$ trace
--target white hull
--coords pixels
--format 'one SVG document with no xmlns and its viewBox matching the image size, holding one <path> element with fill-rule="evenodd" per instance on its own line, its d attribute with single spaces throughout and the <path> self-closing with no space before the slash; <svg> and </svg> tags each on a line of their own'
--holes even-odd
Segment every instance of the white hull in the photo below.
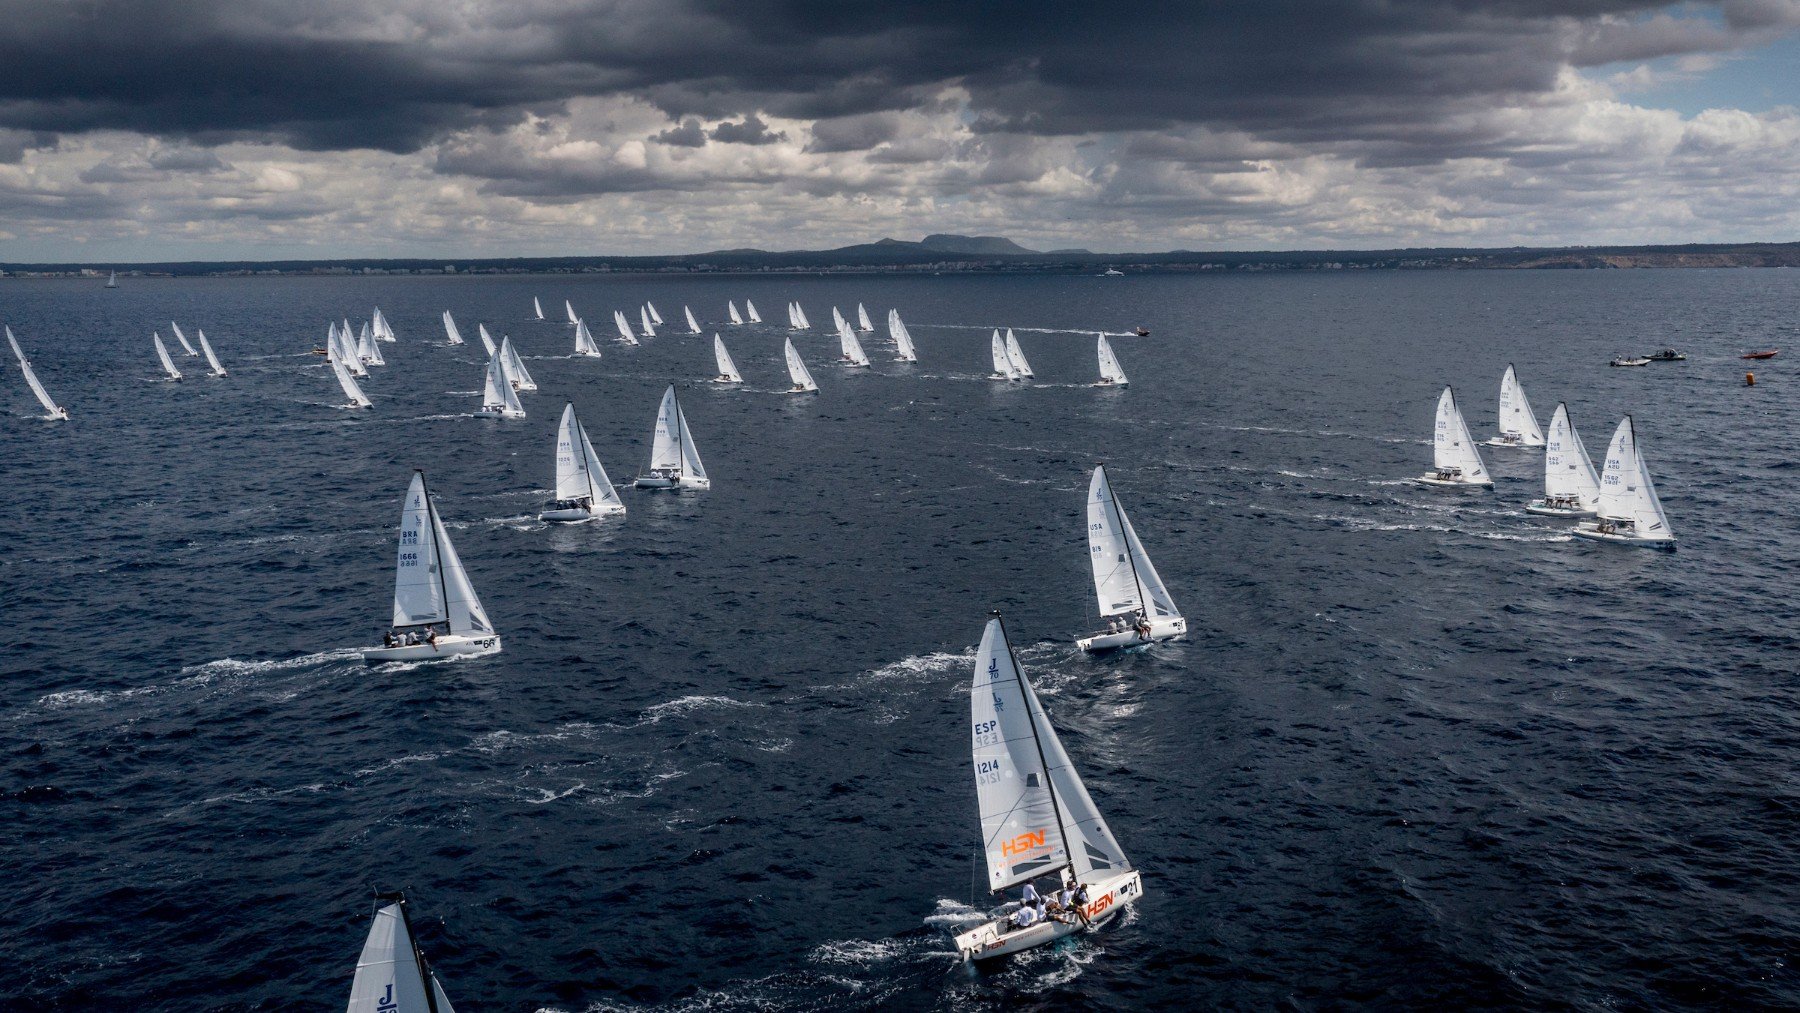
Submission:
<svg viewBox="0 0 1800 1013">
<path fill-rule="evenodd" d="M 1653 539 L 1615 532 L 1601 532 L 1593 523 L 1584 523 L 1577 526 L 1571 533 L 1576 537 L 1601 542 L 1606 542 L 1636 547 L 1649 548 L 1665 551 L 1675 551 L 1675 541 L 1669 538 Z"/>
<path fill-rule="evenodd" d="M 1129 382 L 1116 382 L 1108 380 L 1102 380 L 1092 384 L 1092 386 L 1106 388 L 1117 387 L 1121 388 L 1129 386 Z"/>
<path fill-rule="evenodd" d="M 785 393 L 792 394 L 813 394 L 818 393 L 817 389 L 791 388 Z"/>
<path fill-rule="evenodd" d="M 1153 620 L 1147 637 L 1134 628 L 1121 631 L 1099 633 L 1077 640 L 1077 646 L 1085 651 L 1095 652 L 1185 636 L 1187 632 L 1187 625 L 1184 617 Z"/>
<path fill-rule="evenodd" d="M 1542 516 L 1569 518 L 1590 518 L 1595 516 L 1595 510 L 1591 509 L 1559 507 L 1546 505 L 1543 501 L 1535 501 L 1525 506 L 1526 512 Z"/>
<path fill-rule="evenodd" d="M 1416 480 L 1419 484 L 1432 487 L 1491 489 L 1492 484 L 1491 480 L 1470 481 L 1462 479 L 1443 479 L 1434 474 L 1419 476 Z"/>
<path fill-rule="evenodd" d="M 527 417 L 523 411 L 516 411 L 503 408 L 490 408 L 484 407 L 480 410 L 481 414 L 493 417 L 510 418 L 522 418 Z"/>
<path fill-rule="evenodd" d="M 743 380 L 722 376 L 714 377 L 711 382 L 717 384 L 741 384 Z"/>
<path fill-rule="evenodd" d="M 579 523 L 615 514 L 621 514 L 625 512 L 623 508 L 609 504 L 601 507 L 554 509 L 542 511 L 538 516 L 541 521 L 564 523 Z"/>
<path fill-rule="evenodd" d="M 634 486 L 641 489 L 698 489 L 702 490 L 710 488 L 710 481 L 681 477 L 672 478 L 659 476 L 640 476 L 635 481 Z"/>
<path fill-rule="evenodd" d="M 1546 446 L 1544 442 L 1533 442 L 1521 439 L 1508 439 L 1504 437 L 1494 437 L 1484 442 L 1485 446 L 1493 447 L 1519 449 L 1542 449 Z"/>
<path fill-rule="evenodd" d="M 488 635 L 476 637 L 449 634 L 439 636 L 434 644 L 421 644 L 396 647 L 371 648 L 363 651 L 363 659 L 366 663 L 375 664 L 394 661 L 429 660 L 463 656 L 472 656 L 498 653 L 501 649 L 501 641 L 498 635 Z"/>
<path fill-rule="evenodd" d="M 1079 919 L 1063 922 L 1047 919 L 1024 929 L 1012 928 L 1006 917 L 999 917 L 955 937 L 955 944 L 964 960 L 979 961 L 1004 956 L 1040 946 L 1083 930 L 1084 926 Z M 1142 894 L 1141 876 L 1134 870 L 1112 878 L 1089 884 L 1089 902 L 1085 909 L 1088 919 L 1087 928 L 1096 928 L 1106 923 L 1127 905 L 1136 901 Z"/>
</svg>

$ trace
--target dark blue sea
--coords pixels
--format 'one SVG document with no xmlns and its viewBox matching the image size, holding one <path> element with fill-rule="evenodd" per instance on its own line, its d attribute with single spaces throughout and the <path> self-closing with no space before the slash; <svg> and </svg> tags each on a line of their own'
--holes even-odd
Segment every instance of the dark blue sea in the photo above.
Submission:
<svg viewBox="0 0 1800 1013">
<path fill-rule="evenodd" d="M 1800 648 L 1796 627 L 1800 271 L 1597 271 L 1089 277 L 434 277 L 0 282 L 0 309 L 73 421 L 44 423 L 11 362 L 0 376 L 0 941 L 0 1008 L 26 1010 L 334 1009 L 344 1002 L 378 889 L 405 889 L 423 948 L 464 1011 L 1484 1007 L 1596 1010 L 1800 1005 Z M 1120 923 L 980 971 L 957 964 L 948 933 L 982 903 L 967 718 L 973 647 L 994 608 L 1148 894 Z M 1447 494 L 1406 484 L 1426 469 L 1437 392 L 1454 383 L 1477 437 L 1492 435 L 1499 378 L 1512 361 L 1543 423 L 1564 399 L 1595 456 L 1630 412 L 1680 545 L 1673 555 L 1581 542 L 1520 508 L 1541 491 L 1541 453 L 1485 449 L 1495 491 Z M 480 661 L 367 668 L 358 659 L 389 619 L 400 497 L 420 466 L 506 649 Z M 1084 540 L 1084 491 L 1100 460 L 1193 630 L 1187 640 L 1096 658 L 1072 646 L 1095 622 Z M 699 495 L 626 491 L 623 520 L 547 528 L 555 420 L 571 400 L 616 484 L 645 467 L 657 401 L 674 381 L 714 485 Z M 896 365 L 884 332 L 866 338 L 875 369 L 846 373 L 824 329 L 797 339 L 823 390 L 787 398 L 779 326 L 724 327 L 725 300 L 748 297 L 771 319 L 797 298 L 816 324 L 837 306 L 902 311 L 921 361 Z M 313 349 L 333 319 L 364 320 L 379 305 L 400 335 L 366 384 L 374 410 L 350 412 Z M 479 321 L 514 338 L 540 385 L 520 422 L 479 418 Z M 231 375 L 216 380 L 174 346 L 188 381 L 160 383 L 149 336 L 173 319 L 209 335 Z M 1014 326 L 1038 374 L 1029 385 L 986 380 L 993 326 Z M 611 342 L 610 313 L 650 299 L 672 326 L 634 350 Z M 566 297 L 591 321 L 606 357 L 574 359 L 569 327 L 527 319 L 534 294 L 556 318 Z M 1113 340 L 1131 387 L 1095 390 L 1094 332 L 1153 331 Z M 713 330 L 723 332 L 748 384 L 711 386 Z M 1609 370 L 1608 357 L 1670 345 L 1688 362 Z M 1789 345 L 1745 388 L 1742 350 Z M 470 344 L 445 346 L 442 310 L 453 312 Z M 703 338 L 677 333 L 684 303 L 706 323 Z"/>
</svg>

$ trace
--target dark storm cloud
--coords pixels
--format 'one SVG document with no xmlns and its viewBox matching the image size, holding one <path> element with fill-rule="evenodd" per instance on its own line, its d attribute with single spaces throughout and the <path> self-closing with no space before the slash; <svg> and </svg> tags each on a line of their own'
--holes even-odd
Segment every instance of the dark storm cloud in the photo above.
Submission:
<svg viewBox="0 0 1800 1013">
<path fill-rule="evenodd" d="M 775 143 L 786 139 L 785 132 L 771 131 L 768 125 L 758 116 L 753 114 L 746 116 L 742 122 L 724 122 L 716 126 L 709 135 L 712 139 L 724 143 L 738 143 L 752 145 L 763 145 Z"/>
</svg>

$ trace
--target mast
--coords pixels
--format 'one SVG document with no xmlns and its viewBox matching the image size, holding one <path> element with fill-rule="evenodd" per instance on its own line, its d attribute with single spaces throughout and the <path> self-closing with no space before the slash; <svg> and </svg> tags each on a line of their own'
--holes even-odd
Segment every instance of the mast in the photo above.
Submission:
<svg viewBox="0 0 1800 1013">
<path fill-rule="evenodd" d="M 685 447 L 687 441 L 685 417 L 680 405 L 678 393 L 674 391 L 674 387 L 671 383 L 671 395 L 674 401 L 675 411 L 675 421 L 677 426 L 676 439 L 676 448 L 679 473 L 683 476 L 687 475 Z"/>
<path fill-rule="evenodd" d="M 1140 613 L 1148 620 L 1150 613 L 1149 595 L 1142 581 L 1135 564 L 1135 556 L 1129 539 L 1125 537 L 1126 526 L 1113 488 L 1108 477 L 1107 483 L 1108 497 L 1115 515 L 1115 521 L 1125 546 L 1125 554 L 1132 569 L 1134 584 L 1139 597 Z M 1104 465 L 1100 464 L 1096 466 L 1104 473 Z"/>
<path fill-rule="evenodd" d="M 399 891 L 390 893 L 377 893 L 377 901 L 393 901 L 399 906 L 401 921 L 405 928 L 415 965 L 420 978 L 429 1013 L 439 1013 L 430 967 L 419 946 L 411 924 L 404 893 Z"/>
<path fill-rule="evenodd" d="M 1000 623 L 1002 638 L 1021 690 L 1021 699 L 1025 703 L 1026 719 L 1031 730 L 1034 744 L 1045 779 L 1045 786 L 1051 801 L 1058 835 L 1069 862 L 1057 870 L 1073 869 L 1073 853 L 1064 831 L 1064 820 L 1050 768 L 1042 748 L 1041 737 L 1036 727 L 1032 704 L 1037 702 L 1035 695 L 1025 680 L 1023 672 L 1016 659 L 1000 612 L 994 609 L 990 614 Z"/>
<path fill-rule="evenodd" d="M 441 546 L 438 540 L 438 531 L 440 520 L 435 509 L 435 504 L 430 495 L 423 469 L 414 469 L 419 476 L 427 510 L 427 519 L 430 523 L 434 557 L 440 585 L 440 597 L 444 605 L 445 621 L 447 628 L 453 629 L 451 617 L 451 607 L 444 575 L 445 567 Z"/>
</svg>

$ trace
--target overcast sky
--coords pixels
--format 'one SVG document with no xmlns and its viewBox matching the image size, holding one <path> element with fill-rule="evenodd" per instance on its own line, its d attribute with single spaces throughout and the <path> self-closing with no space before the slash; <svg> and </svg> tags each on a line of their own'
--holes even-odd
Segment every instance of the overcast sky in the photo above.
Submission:
<svg viewBox="0 0 1800 1013">
<path fill-rule="evenodd" d="M 674 253 L 737 247 L 816 248 L 938 231 L 1006 235 L 1035 248 L 1082 246 L 1101 251 L 1800 240 L 1800 0 L 1663 3 L 1622 0 L 1325 0 L 1145 3 L 625 0 L 0 0 L 0 259 L 19 261 Z"/>
</svg>

